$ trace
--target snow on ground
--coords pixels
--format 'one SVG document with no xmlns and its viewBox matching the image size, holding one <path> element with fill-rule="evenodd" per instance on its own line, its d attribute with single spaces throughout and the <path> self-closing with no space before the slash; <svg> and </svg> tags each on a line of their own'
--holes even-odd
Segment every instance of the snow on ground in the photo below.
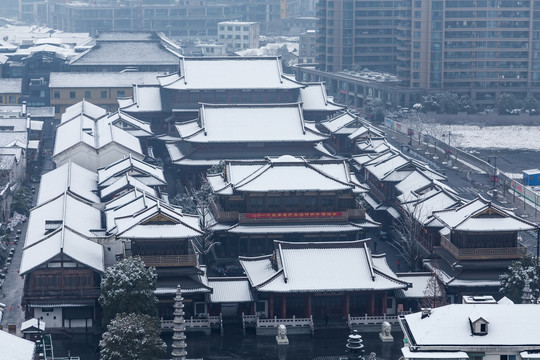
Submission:
<svg viewBox="0 0 540 360">
<path fill-rule="evenodd" d="M 288 51 L 294 54 L 298 55 L 299 44 L 296 42 L 281 42 L 279 43 L 270 43 L 260 48 L 256 49 L 248 49 L 235 52 L 240 56 L 246 57 L 253 56 L 276 56 L 280 53 L 277 51 L 285 45 Z"/>
<path fill-rule="evenodd" d="M 500 149 L 540 151 L 540 126 L 524 126 L 520 125 L 506 126 L 488 126 L 466 125 L 446 125 L 437 124 L 433 125 L 428 125 L 429 129 L 425 132 L 447 142 L 449 130 L 451 133 L 451 145 L 467 149 Z M 445 137 L 441 136 L 445 133 Z"/>
</svg>

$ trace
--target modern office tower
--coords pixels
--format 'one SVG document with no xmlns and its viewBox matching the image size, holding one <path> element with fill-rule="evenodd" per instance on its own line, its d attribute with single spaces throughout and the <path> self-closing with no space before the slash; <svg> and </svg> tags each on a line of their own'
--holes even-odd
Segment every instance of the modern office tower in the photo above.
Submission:
<svg viewBox="0 0 540 360">
<path fill-rule="evenodd" d="M 367 0 L 320 0 L 318 4 L 319 30 L 320 34 L 319 43 L 319 60 L 320 68 L 325 71 L 358 70 L 366 68 L 379 71 L 395 72 L 396 62 L 396 10 L 397 0 L 381 0 L 377 1 Z"/>
</svg>

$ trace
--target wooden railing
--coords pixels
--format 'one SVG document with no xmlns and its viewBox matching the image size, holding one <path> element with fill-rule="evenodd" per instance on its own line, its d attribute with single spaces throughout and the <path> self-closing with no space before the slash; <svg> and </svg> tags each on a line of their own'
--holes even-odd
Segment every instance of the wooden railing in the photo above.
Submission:
<svg viewBox="0 0 540 360">
<path fill-rule="evenodd" d="M 454 256 L 457 260 L 474 259 L 517 259 L 526 255 L 527 248 L 519 244 L 515 247 L 487 248 L 459 248 L 452 243 L 445 237 L 441 235 L 441 246 Z"/>
<path fill-rule="evenodd" d="M 145 255 L 139 257 L 142 259 L 146 266 L 163 267 L 186 266 L 197 266 L 198 262 L 198 254 L 189 254 L 187 255 L 161 255 L 151 256 Z"/>
<path fill-rule="evenodd" d="M 238 211 L 224 211 L 220 205 L 213 199 L 210 202 L 212 209 L 212 210 L 216 217 L 219 223 L 220 222 L 231 222 L 238 221 L 239 213 Z"/>
<path fill-rule="evenodd" d="M 78 298 L 82 297 L 87 298 L 97 298 L 100 294 L 100 288 L 91 288 L 89 289 L 58 289 L 36 290 L 25 290 L 24 293 L 25 298 L 34 298 L 53 297 L 62 299 L 69 298 Z"/>
</svg>

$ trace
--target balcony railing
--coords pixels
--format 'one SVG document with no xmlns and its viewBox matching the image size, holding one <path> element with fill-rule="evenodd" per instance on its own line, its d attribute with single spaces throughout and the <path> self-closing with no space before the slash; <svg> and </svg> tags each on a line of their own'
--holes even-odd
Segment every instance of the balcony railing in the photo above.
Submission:
<svg viewBox="0 0 540 360">
<path fill-rule="evenodd" d="M 59 299 L 84 298 L 97 298 L 100 294 L 100 288 L 91 288 L 89 289 L 57 289 L 35 290 L 33 289 L 24 291 L 25 298 L 48 298 L 53 297 Z"/>
<path fill-rule="evenodd" d="M 527 248 L 519 244 L 515 247 L 487 248 L 459 248 L 452 243 L 445 237 L 441 235 L 441 246 L 449 252 L 455 258 L 459 260 L 482 259 L 517 259 L 526 256 Z"/>
<path fill-rule="evenodd" d="M 193 266 L 197 266 L 198 262 L 198 254 L 189 254 L 187 255 L 167 255 L 145 256 L 140 256 L 146 266 L 163 267 Z"/>
<path fill-rule="evenodd" d="M 233 222 L 238 221 L 239 213 L 236 211 L 224 211 L 219 203 L 218 203 L 212 199 L 210 203 L 212 208 L 213 213 L 215 214 L 218 221 L 219 222 Z"/>
</svg>

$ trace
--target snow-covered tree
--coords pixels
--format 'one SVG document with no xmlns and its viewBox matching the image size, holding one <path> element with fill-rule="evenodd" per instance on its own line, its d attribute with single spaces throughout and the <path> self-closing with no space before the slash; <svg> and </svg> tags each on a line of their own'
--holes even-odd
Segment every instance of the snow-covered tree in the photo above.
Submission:
<svg viewBox="0 0 540 360">
<path fill-rule="evenodd" d="M 145 314 L 153 316 L 157 316 L 157 306 L 158 300 L 154 293 L 156 287 L 157 275 L 154 267 L 146 268 L 144 262 L 138 257 L 130 257 L 122 260 L 113 266 L 106 270 L 101 282 L 101 294 L 99 298 L 99 302 L 103 309 L 103 325 L 107 325 L 118 313 L 126 313 Z"/>
<path fill-rule="evenodd" d="M 147 315 L 135 314 L 118 314 L 110 323 L 107 327 L 107 331 L 103 333 L 100 343 L 100 360 L 137 360 L 141 359 L 150 360 L 155 360 L 160 358 L 166 353 L 166 345 L 160 337 L 160 331 L 158 319 Z"/>
<path fill-rule="evenodd" d="M 515 96 L 515 95 L 508 93 L 502 93 L 497 100 L 497 105 L 498 113 L 501 114 L 506 114 L 510 113 L 513 109 L 520 108 L 521 106 L 519 101 Z"/>
<path fill-rule="evenodd" d="M 500 276 L 501 285 L 500 292 L 516 303 L 521 303 L 522 299 L 523 289 L 525 285 L 525 277 L 527 276 L 531 280 L 530 285 L 532 292 L 532 299 L 535 304 L 540 297 L 540 267 L 536 258 L 528 256 L 513 262 L 506 273 Z"/>
<path fill-rule="evenodd" d="M 210 228 L 213 219 L 210 208 L 211 202 L 213 197 L 213 193 L 211 187 L 207 181 L 204 181 L 200 189 L 190 189 L 185 193 L 176 195 L 171 201 L 174 205 L 181 207 L 183 212 L 189 214 L 196 214 L 200 216 L 200 224 L 204 234 L 200 237 L 193 239 L 193 243 L 196 251 L 200 254 L 202 262 L 207 264 L 208 256 L 215 246 L 221 245 L 219 242 L 214 241 L 213 234 Z M 223 172 L 225 165 L 224 161 L 219 164 L 212 166 L 208 172 L 210 174 Z"/>
</svg>

